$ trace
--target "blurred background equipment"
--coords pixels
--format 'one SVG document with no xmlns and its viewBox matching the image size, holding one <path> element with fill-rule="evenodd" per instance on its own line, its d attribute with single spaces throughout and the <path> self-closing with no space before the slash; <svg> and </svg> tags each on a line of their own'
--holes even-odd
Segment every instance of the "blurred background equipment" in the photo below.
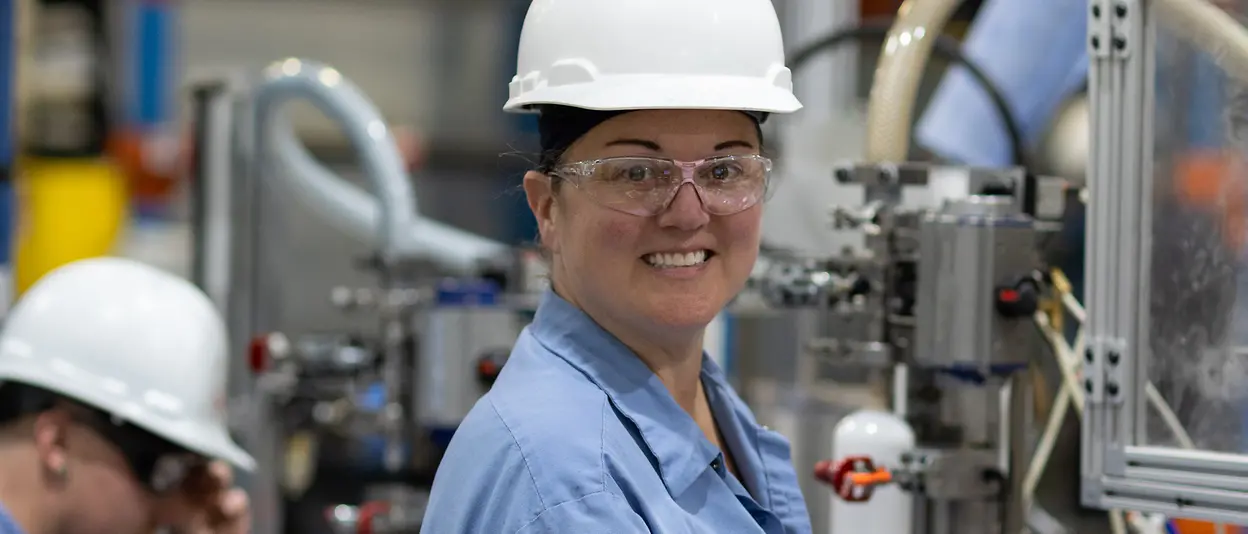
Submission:
<svg viewBox="0 0 1248 534">
<path fill-rule="evenodd" d="M 124 175 L 106 155 L 106 141 L 112 122 L 109 79 L 112 75 L 113 48 L 109 42 L 109 19 L 105 2 L 98 0 L 37 0 L 30 43 L 29 100 L 24 106 L 21 144 L 22 170 L 17 183 L 21 213 L 14 273 L 18 295 L 48 271 L 72 261 L 111 253 L 125 221 L 126 207 Z"/>
<path fill-rule="evenodd" d="M 19 104 L 22 91 L 18 81 L 21 68 L 20 62 L 24 41 L 29 38 L 29 16 L 33 9 L 28 0 L 9 2 L 0 7 L 0 319 L 7 314 L 13 295 L 12 261 L 14 244 L 13 239 L 16 215 L 14 208 L 14 179 L 17 172 L 16 158 L 17 152 L 16 146 Z"/>
<path fill-rule="evenodd" d="M 335 68 L 316 62 L 291 58 L 273 63 L 261 73 L 208 80 L 195 86 L 195 195 L 193 277 L 226 309 L 235 346 L 248 348 L 231 373 L 235 394 L 253 410 L 238 423 L 238 430 L 263 460 L 250 486 L 263 507 L 256 520 L 275 532 L 283 521 L 291 531 L 311 531 L 335 522 L 360 522 L 397 532 L 412 531 L 424 513 L 419 507 L 442 452 L 459 421 L 493 382 L 524 322 L 538 289 L 524 269 L 538 266 L 531 254 L 423 217 L 396 142 L 373 104 Z M 358 255 L 337 258 L 372 280 L 357 286 L 338 286 L 319 295 L 341 313 L 338 325 L 316 331 L 301 330 L 284 316 L 284 296 L 306 289 L 286 283 L 291 261 L 273 249 L 291 234 L 284 210 L 301 208 L 365 247 Z M 311 157 L 292 129 L 287 111 L 295 102 L 309 103 L 337 121 L 357 151 L 369 192 L 347 181 Z M 297 501 L 316 490 L 317 481 L 341 490 L 347 480 L 361 491 L 344 502 L 320 502 L 324 514 L 280 515 L 284 500 Z M 361 498 L 382 490 L 386 500 L 356 506 Z M 322 478 L 325 464 L 351 474 Z"/>
</svg>

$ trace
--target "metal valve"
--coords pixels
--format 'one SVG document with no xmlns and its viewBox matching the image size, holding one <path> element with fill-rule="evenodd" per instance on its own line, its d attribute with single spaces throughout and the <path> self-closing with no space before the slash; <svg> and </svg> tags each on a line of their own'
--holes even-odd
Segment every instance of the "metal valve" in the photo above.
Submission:
<svg viewBox="0 0 1248 534">
<path fill-rule="evenodd" d="M 359 289 L 339 286 L 331 289 L 330 299 L 331 303 L 337 308 L 347 311 L 361 309 L 369 309 L 375 306 L 378 300 L 377 291 L 365 288 Z"/>
<path fill-rule="evenodd" d="M 879 213 L 885 206 L 884 202 L 874 201 L 859 208 L 850 208 L 843 206 L 834 206 L 832 212 L 833 224 L 834 228 L 839 230 L 852 229 L 860 229 L 868 235 L 878 235 L 881 230 L 877 220 Z"/>
<path fill-rule="evenodd" d="M 382 290 L 371 288 L 354 288 L 339 286 L 331 290 L 330 301 L 337 308 L 344 311 L 369 310 L 375 309 L 384 304 L 396 309 L 402 308 L 419 304 L 422 298 L 421 292 L 414 289 L 400 289 Z"/>
<path fill-rule="evenodd" d="M 824 461 L 816 465 L 815 474 L 816 478 L 832 486 L 838 496 L 848 502 L 864 502 L 870 499 L 876 487 L 895 482 L 894 474 L 884 467 L 877 467 L 869 457 L 863 456 L 850 456 L 835 462 Z"/>
<path fill-rule="evenodd" d="M 816 465 L 815 477 L 831 486 L 840 498 L 849 502 L 862 502 L 870 499 L 875 489 L 881 486 L 895 484 L 902 490 L 916 493 L 935 500 L 978 500 L 999 496 L 1005 478 L 997 464 L 999 460 L 992 449 L 960 449 L 919 449 L 903 454 L 899 465 L 889 468 L 877 466 L 868 456 L 850 456 L 835 462 L 825 461 Z"/>
<path fill-rule="evenodd" d="M 343 505 L 332 506 L 326 510 L 326 518 L 335 534 L 380 534 L 388 530 L 380 527 L 378 519 L 390 512 L 391 506 L 389 502 L 383 501 L 372 501 L 359 506 Z"/>
</svg>

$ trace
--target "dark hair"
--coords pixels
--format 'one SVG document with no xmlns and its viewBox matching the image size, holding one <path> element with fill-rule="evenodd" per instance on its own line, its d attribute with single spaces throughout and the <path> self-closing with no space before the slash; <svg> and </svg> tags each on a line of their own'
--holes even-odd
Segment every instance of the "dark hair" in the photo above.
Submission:
<svg viewBox="0 0 1248 534">
<path fill-rule="evenodd" d="M 592 110 L 556 105 L 544 105 L 539 108 L 538 126 L 541 150 L 538 156 L 537 171 L 549 174 L 560 162 L 564 153 L 574 142 L 598 125 L 616 116 L 630 112 L 632 110 Z M 761 145 L 763 137 L 760 125 L 766 121 L 768 114 L 748 111 L 744 112 L 754 120 Z M 557 187 L 557 180 L 553 185 Z"/>
<path fill-rule="evenodd" d="M 18 382 L 5 381 L 0 383 L 0 427 L 4 427 L 17 421 L 23 417 L 51 409 L 55 406 L 58 400 L 58 396 L 46 390 Z"/>
</svg>

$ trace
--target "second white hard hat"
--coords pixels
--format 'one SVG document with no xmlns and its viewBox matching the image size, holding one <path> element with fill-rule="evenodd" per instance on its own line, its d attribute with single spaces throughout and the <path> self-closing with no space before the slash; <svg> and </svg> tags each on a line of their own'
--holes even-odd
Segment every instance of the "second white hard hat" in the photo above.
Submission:
<svg viewBox="0 0 1248 534">
<path fill-rule="evenodd" d="M 533 111 L 536 105 L 551 104 L 598 110 L 662 109 L 727 109 L 787 114 L 802 108 L 792 90 L 792 74 L 785 64 L 780 26 L 771 0 L 533 0 L 527 14 L 520 38 L 517 73 L 510 84 L 510 97 L 503 109 L 514 112 Z"/>
<path fill-rule="evenodd" d="M 207 457 L 221 459 L 247 471 L 254 467 L 254 459 L 231 440 L 226 424 L 226 385 L 228 342 L 224 323 L 211 301 L 191 283 L 145 264 L 119 258 L 98 258 L 74 262 L 48 273 L 21 297 L 8 316 L 0 335 L 0 382 L 15 381 L 48 390 L 102 411 Z"/>
</svg>

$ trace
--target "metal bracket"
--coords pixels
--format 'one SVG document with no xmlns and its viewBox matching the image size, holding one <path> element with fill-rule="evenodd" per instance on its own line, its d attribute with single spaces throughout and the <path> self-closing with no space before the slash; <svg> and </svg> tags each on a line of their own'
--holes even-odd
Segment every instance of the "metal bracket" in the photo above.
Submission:
<svg viewBox="0 0 1248 534">
<path fill-rule="evenodd" d="M 1123 360 L 1127 357 L 1128 345 L 1124 339 L 1115 339 L 1103 344 L 1104 356 L 1101 368 L 1105 375 L 1104 392 L 1104 399 L 1115 406 L 1120 406 L 1124 403 L 1125 390 L 1131 386 L 1129 375 L 1123 371 L 1125 367 Z"/>
<path fill-rule="evenodd" d="M 901 485 L 907 489 L 919 493 L 932 500 L 978 500 L 999 496 L 1004 488 L 1004 477 L 996 450 L 961 449 L 944 450 L 940 449 L 920 449 L 902 456 L 902 471 L 909 473 L 909 479 Z"/>
<path fill-rule="evenodd" d="M 1148 302 L 1152 255 L 1153 145 L 1154 24 L 1168 22 L 1157 18 L 1154 6 L 1172 0 L 1088 0 L 1089 96 L 1092 110 L 1087 245 L 1087 309 L 1088 349 L 1084 357 L 1088 398 L 1083 415 L 1081 497 L 1083 504 L 1106 509 L 1128 509 L 1238 524 L 1248 520 L 1248 485 L 1241 482 L 1248 473 L 1248 456 L 1152 447 L 1142 444 L 1149 359 Z M 1211 16 L 1226 16 L 1215 8 L 1196 1 L 1190 7 Z"/>
<path fill-rule="evenodd" d="M 1099 337 L 1089 337 L 1084 355 L 1084 363 L 1083 370 L 1086 399 L 1089 406 L 1099 405 L 1103 403 L 1104 385 L 1104 375 L 1102 369 L 1102 363 L 1105 359 L 1104 341 Z"/>
<path fill-rule="evenodd" d="M 1109 22 L 1110 0 L 1089 0 L 1088 37 L 1088 48 L 1090 56 L 1096 58 L 1109 57 L 1109 43 L 1112 34 Z"/>
</svg>

